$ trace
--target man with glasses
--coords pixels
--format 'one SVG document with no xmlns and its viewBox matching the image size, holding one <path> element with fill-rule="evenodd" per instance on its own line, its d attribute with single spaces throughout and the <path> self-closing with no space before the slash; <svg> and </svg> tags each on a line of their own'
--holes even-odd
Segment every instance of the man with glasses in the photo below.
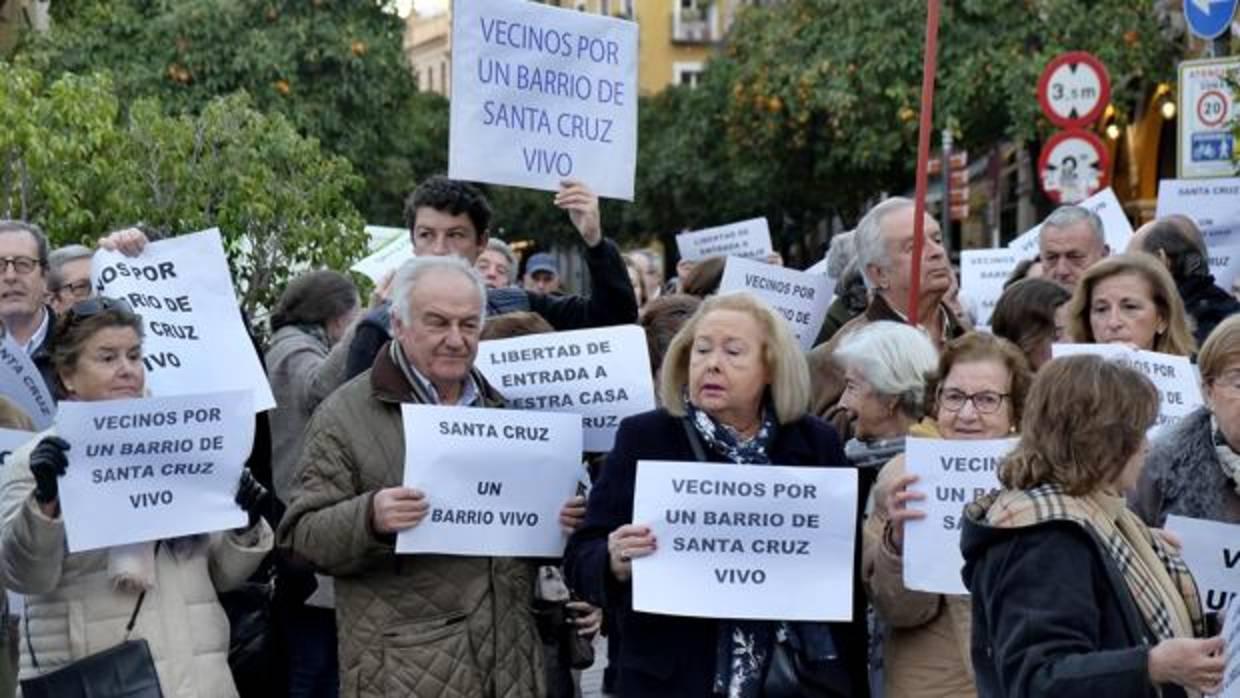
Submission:
<svg viewBox="0 0 1240 698">
<path fill-rule="evenodd" d="M 20 349 L 25 351 L 41 374 L 50 391 L 55 391 L 55 379 L 50 360 L 50 337 L 55 318 L 52 308 L 46 304 L 49 249 L 47 238 L 37 226 L 16 220 L 0 220 L 0 318 L 9 338 Z"/>
<path fill-rule="evenodd" d="M 92 294 L 90 273 L 93 250 L 83 245 L 74 244 L 58 248 L 49 254 L 48 288 L 50 293 L 49 301 L 55 313 L 62 316 L 75 302 L 89 298 Z"/>
</svg>

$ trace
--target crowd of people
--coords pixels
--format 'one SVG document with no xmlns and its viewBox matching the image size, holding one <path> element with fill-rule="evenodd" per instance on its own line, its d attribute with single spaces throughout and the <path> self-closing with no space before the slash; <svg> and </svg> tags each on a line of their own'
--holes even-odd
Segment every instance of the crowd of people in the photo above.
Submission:
<svg viewBox="0 0 1240 698">
<path fill-rule="evenodd" d="M 805 353 L 785 319 L 754 294 L 718 292 L 725 258 L 681 262 L 669 281 L 658 251 L 621 249 L 602 234 L 598 198 L 584 183 L 567 181 L 552 199 L 578 231 L 589 280 L 585 295 L 564 294 L 557 257 L 538 252 L 522 262 L 506 243 L 490 235 L 492 209 L 483 191 L 468 183 L 435 176 L 416 186 L 404 208 L 415 258 L 392 271 L 367 298 L 343 270 L 312 270 L 291 279 L 269 314 L 259 351 L 277 407 L 255 416 L 254 443 L 235 492 L 247 523 L 240 528 L 70 554 L 57 489 L 77 449 L 52 427 L 39 433 L 14 402 L 0 397 L 0 427 L 33 432 L 4 462 L 0 488 L 0 582 L 25 605 L 0 640 L 0 695 L 14 695 L 19 678 L 35 696 L 40 681 L 138 637 L 146 641 L 163 696 L 474 696 L 570 698 L 580 692 L 579 670 L 606 660 L 604 691 L 622 696 L 845 697 L 1201 696 L 1218 689 L 1224 674 L 1224 642 L 1165 522 L 1169 514 L 1240 524 L 1240 302 L 1214 284 L 1201 231 L 1186 217 L 1155 220 L 1138 229 L 1126 251 L 1108 249 L 1101 219 L 1085 207 L 1061 206 L 1043 222 L 1037 257 L 1019 265 L 994 309 L 990 331 L 973 329 L 936 221 L 926 215 L 919 278 L 913 278 L 915 203 L 896 196 L 873 205 L 853 231 L 834 237 L 825 263 L 837 291 L 813 349 Z M 477 368 L 480 341 L 631 323 L 644 329 L 658 409 L 623 419 L 610 452 L 579 454 L 593 486 L 563 501 L 555 515 L 569 538 L 561 559 L 396 553 L 396 537 L 427 520 L 435 493 L 405 485 L 405 404 L 505 409 L 509 401 Z M 701 461 L 748 468 L 770 465 L 857 470 L 851 620 L 838 622 L 665 615 L 634 610 L 633 562 L 665 547 L 653 522 L 633 519 L 638 461 Z M 54 250 L 38 226 L 0 220 L 0 317 L 6 341 L 27 355 L 58 401 L 125 400 L 146 397 L 143 318 L 125 300 L 95 295 L 89 271 L 95 250 L 77 244 Z M 913 591 L 904 584 L 905 526 L 924 518 L 926 494 L 905 460 L 907 437 L 948 440 L 1015 439 L 992 491 L 965 505 L 960 541 L 968 596 Z M 1056 343 L 1113 344 L 1187 358 L 1198 366 L 1205 405 L 1148 441 L 1160 396 L 1144 373 L 1096 356 L 1051 357 Z M 128 228 L 99 239 L 98 248 L 138 257 L 152 240 L 146 231 Z M 592 654 L 599 633 L 607 637 L 607 659 Z"/>
</svg>

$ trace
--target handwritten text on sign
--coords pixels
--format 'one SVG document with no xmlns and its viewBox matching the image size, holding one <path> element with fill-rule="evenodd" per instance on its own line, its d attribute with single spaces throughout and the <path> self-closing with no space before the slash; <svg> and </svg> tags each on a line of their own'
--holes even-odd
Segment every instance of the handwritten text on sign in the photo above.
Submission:
<svg viewBox="0 0 1240 698">
<path fill-rule="evenodd" d="M 852 614 L 852 577 L 857 508 L 857 474 L 853 468 L 750 466 L 691 462 L 640 461 L 637 466 L 633 522 L 650 526 L 660 546 L 655 554 L 633 560 L 633 609 L 646 612 L 700 617 L 794 620 L 848 621 Z"/>
<path fill-rule="evenodd" d="M 1055 358 L 1081 354 L 1094 354 L 1130 367 L 1146 375 L 1153 383 L 1158 393 L 1160 403 L 1158 417 L 1150 433 L 1166 428 L 1188 415 L 1204 404 L 1197 373 L 1188 358 L 1149 351 L 1135 350 L 1125 345 L 1113 344 L 1053 344 L 1051 353 Z"/>
<path fill-rule="evenodd" d="M 602 196 L 632 200 L 636 158 L 637 56 L 637 26 L 634 22 L 530 3 L 507 0 L 472 0 L 454 4 L 452 39 L 452 85 L 449 174 L 453 178 L 554 190 L 565 177 L 584 181 Z"/>
<path fill-rule="evenodd" d="M 829 282 L 826 276 L 777 266 L 738 257 L 728 257 L 719 289 L 720 294 L 736 291 L 750 292 L 763 300 L 786 320 L 804 350 L 812 349 L 833 297 L 829 290 Z"/>
<path fill-rule="evenodd" d="M 1168 516 L 1164 527 L 1176 534 L 1183 543 L 1181 555 L 1195 578 L 1201 595 L 1205 611 L 1222 613 L 1240 590 L 1240 524 L 1230 524 L 1178 516 Z"/>
<path fill-rule="evenodd" d="M 565 537 L 558 520 L 559 510 L 574 493 L 581 473 L 582 423 L 576 415 L 545 412 L 403 404 L 402 408 L 406 447 L 404 486 L 425 491 L 431 510 L 418 525 L 397 534 L 397 553 L 436 553 L 456 555 L 558 557 L 563 551 Z"/>
<path fill-rule="evenodd" d="M 773 251 L 767 220 L 763 216 L 741 222 L 679 234 L 676 237 L 679 255 L 684 261 L 696 261 L 715 256 L 732 256 L 763 260 Z"/>
<path fill-rule="evenodd" d="M 125 299 L 144 320 L 145 335 L 143 346 L 148 388 L 156 395 L 209 393 L 224 390 L 253 390 L 252 411 L 263 411 L 276 406 L 267 378 L 243 323 L 218 228 L 151 243 L 138 258 L 126 257 L 117 252 L 98 250 L 92 261 L 92 283 L 101 295 Z"/>
<path fill-rule="evenodd" d="M 908 589 L 947 594 L 968 594 L 960 575 L 964 563 L 960 548 L 960 531 L 963 525 L 963 509 L 970 501 L 999 487 L 997 472 L 999 462 L 1015 445 L 1015 440 L 958 440 L 910 438 L 906 441 L 906 468 L 920 478 L 911 488 L 926 495 L 925 500 L 911 505 L 926 512 L 925 519 L 908 521 L 905 525 L 903 557 L 904 561 L 904 583 Z"/>
<path fill-rule="evenodd" d="M 479 346 L 477 367 L 511 404 L 518 409 L 564 412 L 581 415 L 584 428 L 584 448 L 588 451 L 603 452 L 611 450 L 621 418 L 656 408 L 645 334 L 641 328 L 632 325 L 597 329 L 562 332 L 483 342 Z"/>
<path fill-rule="evenodd" d="M 28 356 L 7 335 L 0 338 L 0 394 L 12 401 L 30 417 L 37 430 L 43 430 L 50 426 L 54 420 L 56 412 L 56 406 L 42 376 Z"/>
<path fill-rule="evenodd" d="M 242 527 L 247 517 L 233 501 L 241 471 L 252 444 L 254 420 L 248 393 L 233 392 L 144 399 L 62 403 L 58 420 L 58 434 L 70 444 L 69 465 L 59 487 L 69 548 L 71 552 Z"/>
</svg>

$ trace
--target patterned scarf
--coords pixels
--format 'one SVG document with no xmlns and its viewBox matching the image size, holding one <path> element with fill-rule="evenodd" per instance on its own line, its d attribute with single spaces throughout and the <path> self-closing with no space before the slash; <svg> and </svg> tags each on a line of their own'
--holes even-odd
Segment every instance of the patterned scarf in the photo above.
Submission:
<svg viewBox="0 0 1240 698">
<path fill-rule="evenodd" d="M 999 528 L 1019 528 L 1054 520 L 1072 521 L 1092 531 L 1103 544 L 1104 550 L 1122 574 L 1131 595 L 1147 625 L 1158 640 L 1180 637 L 1204 637 L 1206 631 L 1199 593 L 1189 570 L 1177 552 L 1153 533 L 1134 513 L 1127 509 L 1122 497 L 1101 493 L 1077 497 L 1065 494 L 1059 485 L 1047 484 L 1028 490 L 995 492 L 978 499 L 966 507 L 966 516 Z"/>
<path fill-rule="evenodd" d="M 1240 455 L 1235 452 L 1228 443 L 1218 426 L 1216 417 L 1211 414 L 1211 429 L 1216 453 L 1222 470 L 1238 494 L 1240 494 Z"/>
</svg>

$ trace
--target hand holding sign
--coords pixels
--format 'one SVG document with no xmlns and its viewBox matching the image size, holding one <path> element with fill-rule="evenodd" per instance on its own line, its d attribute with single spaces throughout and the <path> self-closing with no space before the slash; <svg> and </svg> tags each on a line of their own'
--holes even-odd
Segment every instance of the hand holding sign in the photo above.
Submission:
<svg viewBox="0 0 1240 698">
<path fill-rule="evenodd" d="M 565 503 L 560 512 L 559 517 L 560 524 L 564 528 L 566 533 L 571 534 L 583 525 L 586 513 L 586 499 L 582 496 L 578 495 L 571 498 Z"/>
<path fill-rule="evenodd" d="M 1221 685 L 1225 662 L 1223 637 L 1218 636 L 1208 639 L 1176 638 L 1161 641 L 1150 650 L 1148 657 L 1148 669 L 1151 682 L 1155 684 L 1171 683 L 1207 694 L 1217 693 Z"/>
<path fill-rule="evenodd" d="M 897 552 L 902 551 L 903 543 L 904 522 L 908 520 L 920 520 L 926 517 L 925 511 L 909 508 L 909 502 L 925 500 L 925 494 L 908 488 L 920 479 L 917 474 L 905 474 L 895 481 L 887 492 L 884 501 L 887 514 L 887 526 L 890 531 L 890 541 Z"/>
<path fill-rule="evenodd" d="M 29 466 L 36 483 L 34 493 L 35 499 L 43 513 L 50 517 L 56 517 L 59 507 L 59 478 L 65 474 L 68 464 L 66 453 L 70 448 L 69 444 L 59 437 L 49 436 L 43 439 L 31 453 Z"/>
<path fill-rule="evenodd" d="M 137 228 L 126 228 L 112 233 L 99 239 L 97 245 L 101 249 L 118 252 L 129 257 L 135 257 L 141 254 L 149 241 L 145 233 Z"/>
<path fill-rule="evenodd" d="M 567 211 L 574 226 L 578 230 L 588 247 L 595 247 L 602 239 L 598 196 L 583 183 L 573 180 L 562 180 L 561 187 L 554 199 L 556 206 Z"/>
<path fill-rule="evenodd" d="M 429 510 L 429 504 L 424 493 L 418 489 L 403 487 L 395 487 L 379 490 L 374 496 L 373 504 L 372 525 L 376 532 L 382 534 L 392 534 L 414 527 L 424 519 Z"/>
<path fill-rule="evenodd" d="M 626 524 L 613 531 L 608 537 L 608 548 L 612 573 L 618 581 L 625 582 L 631 578 L 632 570 L 631 560 L 652 554 L 657 548 L 657 541 L 650 528 L 644 525 Z"/>
</svg>

